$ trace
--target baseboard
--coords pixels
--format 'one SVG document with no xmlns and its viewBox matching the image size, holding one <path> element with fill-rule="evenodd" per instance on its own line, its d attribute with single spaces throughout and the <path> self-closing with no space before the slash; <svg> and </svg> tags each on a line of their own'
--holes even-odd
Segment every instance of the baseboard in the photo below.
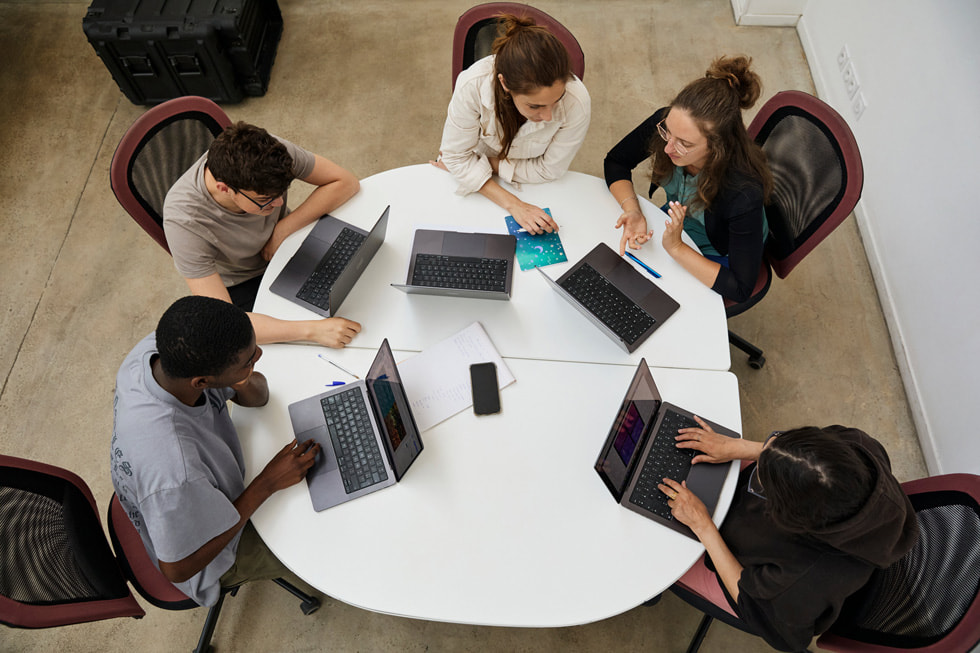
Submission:
<svg viewBox="0 0 980 653">
<path fill-rule="evenodd" d="M 879 253 L 879 249 L 866 203 L 862 199 L 853 210 L 857 225 L 892 345 L 920 446 L 930 475 L 944 474 L 940 453 L 928 417 L 913 367 L 908 357 L 901 326 L 895 310 L 894 297 L 887 280 Z M 816 53 L 804 16 L 797 25 L 797 30 L 810 70 L 817 96 L 826 101 L 829 96 L 826 78 Z M 833 107 L 844 116 L 849 107 Z M 832 78 L 836 80 L 836 69 Z"/>
</svg>

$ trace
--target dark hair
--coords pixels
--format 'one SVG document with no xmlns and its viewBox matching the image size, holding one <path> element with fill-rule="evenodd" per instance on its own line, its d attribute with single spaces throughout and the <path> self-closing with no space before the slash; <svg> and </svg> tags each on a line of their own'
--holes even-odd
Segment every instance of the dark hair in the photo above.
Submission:
<svg viewBox="0 0 980 653">
<path fill-rule="evenodd" d="M 294 178 L 292 158 L 284 145 L 263 129 L 244 122 L 238 122 L 229 126 L 212 143 L 208 151 L 207 166 L 214 178 L 238 191 L 247 190 L 269 197 L 277 197 L 285 193 Z"/>
<path fill-rule="evenodd" d="M 767 498 L 766 510 L 777 526 L 789 532 L 804 533 L 842 521 L 856 514 L 869 498 L 877 481 L 876 466 L 855 442 L 840 436 L 861 431 L 839 427 L 818 428 L 810 426 L 787 431 L 773 438 L 772 443 L 761 452 L 758 463 L 758 477 Z"/>
<path fill-rule="evenodd" d="M 687 112 L 707 139 L 708 157 L 699 175 L 696 204 L 708 210 L 731 170 L 757 180 L 762 183 L 764 201 L 768 201 L 772 188 L 772 176 L 761 148 L 749 138 L 742 119 L 741 111 L 752 107 L 761 95 L 761 81 L 758 75 L 750 70 L 751 58 L 740 56 L 732 58 L 723 56 L 714 60 L 704 76 L 687 85 L 670 104 L 669 108 L 679 108 Z M 665 183 L 673 172 L 675 166 L 665 152 L 662 140 L 656 135 L 651 143 L 652 179 L 659 184 Z"/>
<path fill-rule="evenodd" d="M 209 297 L 197 296 L 186 296 L 173 303 L 161 317 L 156 330 L 156 342 L 162 369 L 170 377 L 183 379 L 199 376 L 212 376 L 221 374 L 235 362 L 237 356 L 253 342 L 254 334 L 250 319 L 244 311 L 230 303 Z"/>
<path fill-rule="evenodd" d="M 492 52 L 495 56 L 494 71 L 494 87 L 495 115 L 501 130 L 501 150 L 498 158 L 506 158 L 510 147 L 520 127 L 527 119 L 518 111 L 511 97 L 512 93 L 526 95 L 539 89 L 552 86 L 559 81 L 568 82 L 573 76 L 569 55 L 560 40 L 544 27 L 536 25 L 532 18 L 503 14 L 498 17 L 498 36 L 492 46 Z M 510 92 L 505 91 L 499 82 L 498 74 L 502 76 Z"/>
</svg>

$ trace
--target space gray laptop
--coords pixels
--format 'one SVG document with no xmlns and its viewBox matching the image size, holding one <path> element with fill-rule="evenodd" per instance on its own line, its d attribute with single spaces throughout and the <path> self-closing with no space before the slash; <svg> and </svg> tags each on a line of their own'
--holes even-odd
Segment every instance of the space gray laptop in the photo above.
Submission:
<svg viewBox="0 0 980 653">
<path fill-rule="evenodd" d="M 384 241 L 390 209 L 390 205 L 384 211 L 369 232 L 327 214 L 318 220 L 297 251 L 284 267 L 270 287 L 272 292 L 325 317 L 335 316 L 341 304 Z"/>
<path fill-rule="evenodd" d="M 494 234 L 418 229 L 415 234 L 406 284 L 390 284 L 407 293 L 505 300 L 509 300 L 511 296 L 516 238 L 508 234 Z"/>
<path fill-rule="evenodd" d="M 401 479 L 424 448 L 388 342 L 385 338 L 365 379 L 334 388 L 317 395 L 289 405 L 288 409 L 295 436 L 300 443 L 313 438 L 321 447 L 317 460 L 306 476 L 307 483 L 314 509 L 320 511 L 390 486 Z"/>
<path fill-rule="evenodd" d="M 690 529 L 673 518 L 665 495 L 656 487 L 665 478 L 687 482 L 687 487 L 705 503 L 709 514 L 713 515 L 728 473 L 733 463 L 716 464 L 702 463 L 691 465 L 690 461 L 697 453 L 694 449 L 677 449 L 675 438 L 679 428 L 697 426 L 692 413 L 673 404 L 663 401 L 645 359 L 641 359 L 595 465 L 595 469 L 615 499 L 623 506 L 688 536 L 697 539 Z M 739 439 L 740 434 L 708 420 L 704 420 L 716 433 Z"/>
<path fill-rule="evenodd" d="M 680 307 L 678 303 L 604 243 L 600 243 L 555 281 L 539 268 L 539 272 L 557 292 L 574 306 L 612 340 L 627 352 L 632 353 Z"/>
</svg>

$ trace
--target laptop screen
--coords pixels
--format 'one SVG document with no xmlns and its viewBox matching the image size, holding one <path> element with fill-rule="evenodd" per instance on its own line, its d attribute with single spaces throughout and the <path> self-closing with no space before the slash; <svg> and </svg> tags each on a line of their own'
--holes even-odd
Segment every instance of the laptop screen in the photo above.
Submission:
<svg viewBox="0 0 980 653">
<path fill-rule="evenodd" d="M 600 454 L 595 464 L 595 469 L 618 501 L 621 499 L 629 480 L 630 475 L 643 448 L 643 444 L 651 426 L 655 420 L 662 399 L 644 360 L 641 360 Z"/>
<path fill-rule="evenodd" d="M 382 344 L 367 376 L 367 386 L 392 463 L 398 479 L 406 471 L 422 448 L 420 437 L 391 351 L 386 339 Z"/>
</svg>

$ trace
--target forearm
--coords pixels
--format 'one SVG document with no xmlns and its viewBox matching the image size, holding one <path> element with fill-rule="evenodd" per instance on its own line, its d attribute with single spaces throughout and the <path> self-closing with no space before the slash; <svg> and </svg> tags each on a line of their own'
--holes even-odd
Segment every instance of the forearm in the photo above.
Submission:
<svg viewBox="0 0 980 653">
<path fill-rule="evenodd" d="M 259 313 L 248 313 L 249 317 L 256 335 L 256 343 L 260 345 L 274 343 L 299 341 L 314 342 L 314 320 L 283 320 Z"/>
<path fill-rule="evenodd" d="M 707 287 L 712 287 L 718 275 L 721 265 L 708 259 L 682 241 L 667 251 L 672 258 Z"/>
<path fill-rule="evenodd" d="M 732 599 L 737 601 L 739 592 L 738 584 L 743 568 L 727 546 L 714 523 L 708 520 L 706 524 L 694 532 L 705 547 L 706 551 L 712 562 L 718 575 Z"/>
<path fill-rule="evenodd" d="M 610 192 L 621 208 L 624 213 L 630 211 L 638 211 L 641 215 L 643 214 L 641 206 L 635 192 L 632 182 L 629 180 L 620 180 L 612 183 L 609 187 Z"/>
<path fill-rule="evenodd" d="M 513 215 L 515 205 L 521 203 L 521 200 L 501 186 L 494 179 L 488 179 L 479 190 L 479 193 L 507 211 Z"/>
<path fill-rule="evenodd" d="M 334 210 L 345 203 L 359 191 L 359 182 L 355 176 L 351 175 L 343 177 L 325 185 L 317 187 L 304 201 L 279 222 L 279 228 L 284 229 L 287 234 L 291 234 Z"/>
</svg>

